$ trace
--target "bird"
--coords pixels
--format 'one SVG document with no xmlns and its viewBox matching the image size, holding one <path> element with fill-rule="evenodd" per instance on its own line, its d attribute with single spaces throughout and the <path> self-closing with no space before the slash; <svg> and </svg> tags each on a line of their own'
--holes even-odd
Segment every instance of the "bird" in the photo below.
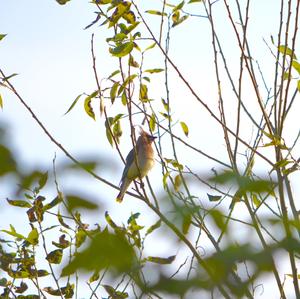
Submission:
<svg viewBox="0 0 300 299">
<path fill-rule="evenodd" d="M 152 144 L 156 138 L 156 137 L 149 134 L 141 129 L 140 134 L 137 140 L 136 144 L 128 154 L 126 158 L 125 166 L 120 183 L 120 191 L 116 199 L 117 202 L 122 202 L 124 195 L 132 181 L 137 178 L 141 178 L 145 177 L 154 165 L 154 152 L 152 146 Z"/>
</svg>

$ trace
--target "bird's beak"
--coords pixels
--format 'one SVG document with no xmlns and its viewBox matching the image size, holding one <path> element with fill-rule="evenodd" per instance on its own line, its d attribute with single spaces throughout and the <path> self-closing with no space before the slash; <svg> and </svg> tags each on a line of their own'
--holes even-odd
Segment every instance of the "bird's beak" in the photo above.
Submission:
<svg viewBox="0 0 300 299">
<path fill-rule="evenodd" d="M 154 141 L 157 137 L 155 136 L 149 135 L 149 137 L 150 141 Z"/>
</svg>

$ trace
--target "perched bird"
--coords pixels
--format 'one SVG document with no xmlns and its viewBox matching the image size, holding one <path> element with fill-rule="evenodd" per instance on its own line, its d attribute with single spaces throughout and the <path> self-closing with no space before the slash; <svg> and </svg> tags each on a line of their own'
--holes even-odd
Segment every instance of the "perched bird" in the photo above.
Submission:
<svg viewBox="0 0 300 299">
<path fill-rule="evenodd" d="M 136 145 L 129 153 L 126 158 L 126 161 L 120 184 L 120 191 L 118 195 L 116 200 L 120 202 L 122 201 L 125 193 L 132 181 L 139 177 L 142 178 L 150 171 L 154 164 L 154 152 L 152 146 L 152 144 L 156 137 L 149 134 L 142 130 L 141 129 L 140 135 L 136 143 Z"/>
</svg>

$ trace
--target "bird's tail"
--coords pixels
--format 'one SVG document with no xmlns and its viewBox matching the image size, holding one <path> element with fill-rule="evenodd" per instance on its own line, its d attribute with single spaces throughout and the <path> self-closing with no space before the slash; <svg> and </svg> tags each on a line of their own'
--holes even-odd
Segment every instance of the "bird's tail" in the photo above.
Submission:
<svg viewBox="0 0 300 299">
<path fill-rule="evenodd" d="M 118 193 L 116 200 L 118 202 L 122 202 L 124 196 L 131 182 L 132 181 L 127 178 L 124 178 L 121 183 L 119 195 Z"/>
</svg>

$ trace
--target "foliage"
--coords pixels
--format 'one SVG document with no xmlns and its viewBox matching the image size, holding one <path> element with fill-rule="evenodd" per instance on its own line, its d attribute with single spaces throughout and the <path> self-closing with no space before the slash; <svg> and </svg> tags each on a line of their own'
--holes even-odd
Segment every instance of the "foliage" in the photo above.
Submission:
<svg viewBox="0 0 300 299">
<path fill-rule="evenodd" d="M 65 114 L 69 114 L 83 100 L 83 113 L 103 125 L 109 145 L 122 157 L 119 145 L 125 126 L 129 127 L 133 145 L 136 141 L 134 126 L 138 121 L 158 137 L 157 154 L 161 168 L 160 193 L 156 193 L 147 179 L 147 185 L 137 181 L 132 196 L 146 205 L 156 219 L 150 226 L 141 225 L 147 216 L 136 212 L 130 215 L 126 224 L 113 217 L 91 198 L 74 193 L 61 193 L 55 170 L 46 172 L 35 169 L 26 174 L 4 136 L 4 128 L 0 133 L 0 179 L 14 178 L 19 182 L 15 192 L 17 198 L 8 198 L 7 203 L 27 215 L 28 222 L 22 229 L 11 223 L 1 229 L 0 250 L 0 282 L 1 298 L 46 298 L 50 295 L 65 298 L 76 298 L 85 273 L 89 276 L 87 283 L 91 291 L 90 298 L 104 295 L 108 298 L 167 298 L 173 295 L 188 298 L 196 293 L 197 297 L 228 298 L 256 298 L 258 287 L 265 274 L 273 278 L 274 288 L 281 298 L 288 298 L 285 281 L 291 279 L 294 287 L 292 291 L 295 298 L 300 298 L 298 266 L 300 250 L 299 237 L 300 224 L 298 203 L 292 186 L 298 171 L 297 147 L 300 134 L 292 139 L 285 129 L 300 90 L 300 70 L 296 47 L 297 27 L 289 27 L 290 22 L 297 22 L 299 5 L 282 6 L 279 11 L 280 21 L 277 41 L 272 37 L 268 48 L 274 64 L 271 89 L 267 85 L 259 64 L 251 51 L 252 45 L 248 33 L 250 9 L 248 0 L 243 5 L 236 1 L 223 1 L 225 5 L 220 8 L 221 1 L 163 2 L 146 10 L 134 1 L 94 0 L 90 3 L 96 10 L 96 18 L 85 28 L 105 33 L 109 58 L 117 62 L 118 67 L 102 78 L 98 77 L 93 34 L 91 41 L 91 51 L 96 87 L 86 94 L 79 94 L 69 106 Z M 169 55 L 173 34 L 185 30 L 183 25 L 196 18 L 211 28 L 211 50 L 217 83 L 215 89 L 216 110 L 196 92 Z M 223 139 L 219 146 L 225 145 L 227 157 L 216 158 L 205 149 L 207 139 L 201 147 L 192 145 L 191 136 L 203 129 L 202 123 L 190 124 L 188 115 L 181 116 L 172 100 L 176 93 L 170 93 L 170 82 L 173 74 L 177 74 L 181 82 L 188 89 L 190 98 L 196 101 L 218 127 Z M 11 80 L 16 74 L 6 76 L 0 67 L 1 88 L 7 88 L 15 95 L 50 139 L 71 161 L 73 165 L 58 165 L 64 172 L 71 172 L 74 164 L 104 184 L 117 188 L 110 182 L 95 173 L 96 161 L 79 162 L 46 129 L 15 89 Z M 231 43 L 239 55 L 238 80 L 230 69 L 224 43 L 216 27 L 215 7 L 223 10 L 233 34 Z M 147 254 L 159 239 L 160 232 L 165 243 L 176 237 L 177 246 L 167 257 Z M 214 166 L 200 175 L 194 165 L 186 165 L 180 147 L 187 156 L 190 152 Z M 82 216 L 88 209 L 103 213 L 104 218 L 92 228 Z M 157 77 L 165 91 L 159 100 L 153 96 Z M 154 50 L 159 52 L 160 58 L 149 67 L 145 62 Z M 275 261 L 279 255 L 290 267 L 289 273 L 285 273 Z M 203 15 L 194 15 L 192 7 L 197 6 L 202 8 Z M 47 196 L 47 187 L 56 191 L 54 198 Z M 127 112 L 112 115 L 113 108 Z M 230 98 L 236 99 L 235 108 L 230 107 Z M 69 1 L 56 0 L 60 5 L 68 5 Z M 5 106 L 5 100 L 0 96 L 0 107 Z M 0 42 L 5 42 L 5 34 L 0 34 Z M 251 104 L 259 112 L 251 113 Z M 52 277 L 46 284 L 43 277 Z M 187 259 L 181 260 L 183 251 Z M 253 102 L 249 104 L 248 92 Z M 233 93 L 226 93 L 229 86 Z M 169 138 L 166 146 L 164 136 Z M 151 28 L 158 25 L 158 31 Z M 250 134 L 245 127 L 251 127 Z"/>
</svg>

